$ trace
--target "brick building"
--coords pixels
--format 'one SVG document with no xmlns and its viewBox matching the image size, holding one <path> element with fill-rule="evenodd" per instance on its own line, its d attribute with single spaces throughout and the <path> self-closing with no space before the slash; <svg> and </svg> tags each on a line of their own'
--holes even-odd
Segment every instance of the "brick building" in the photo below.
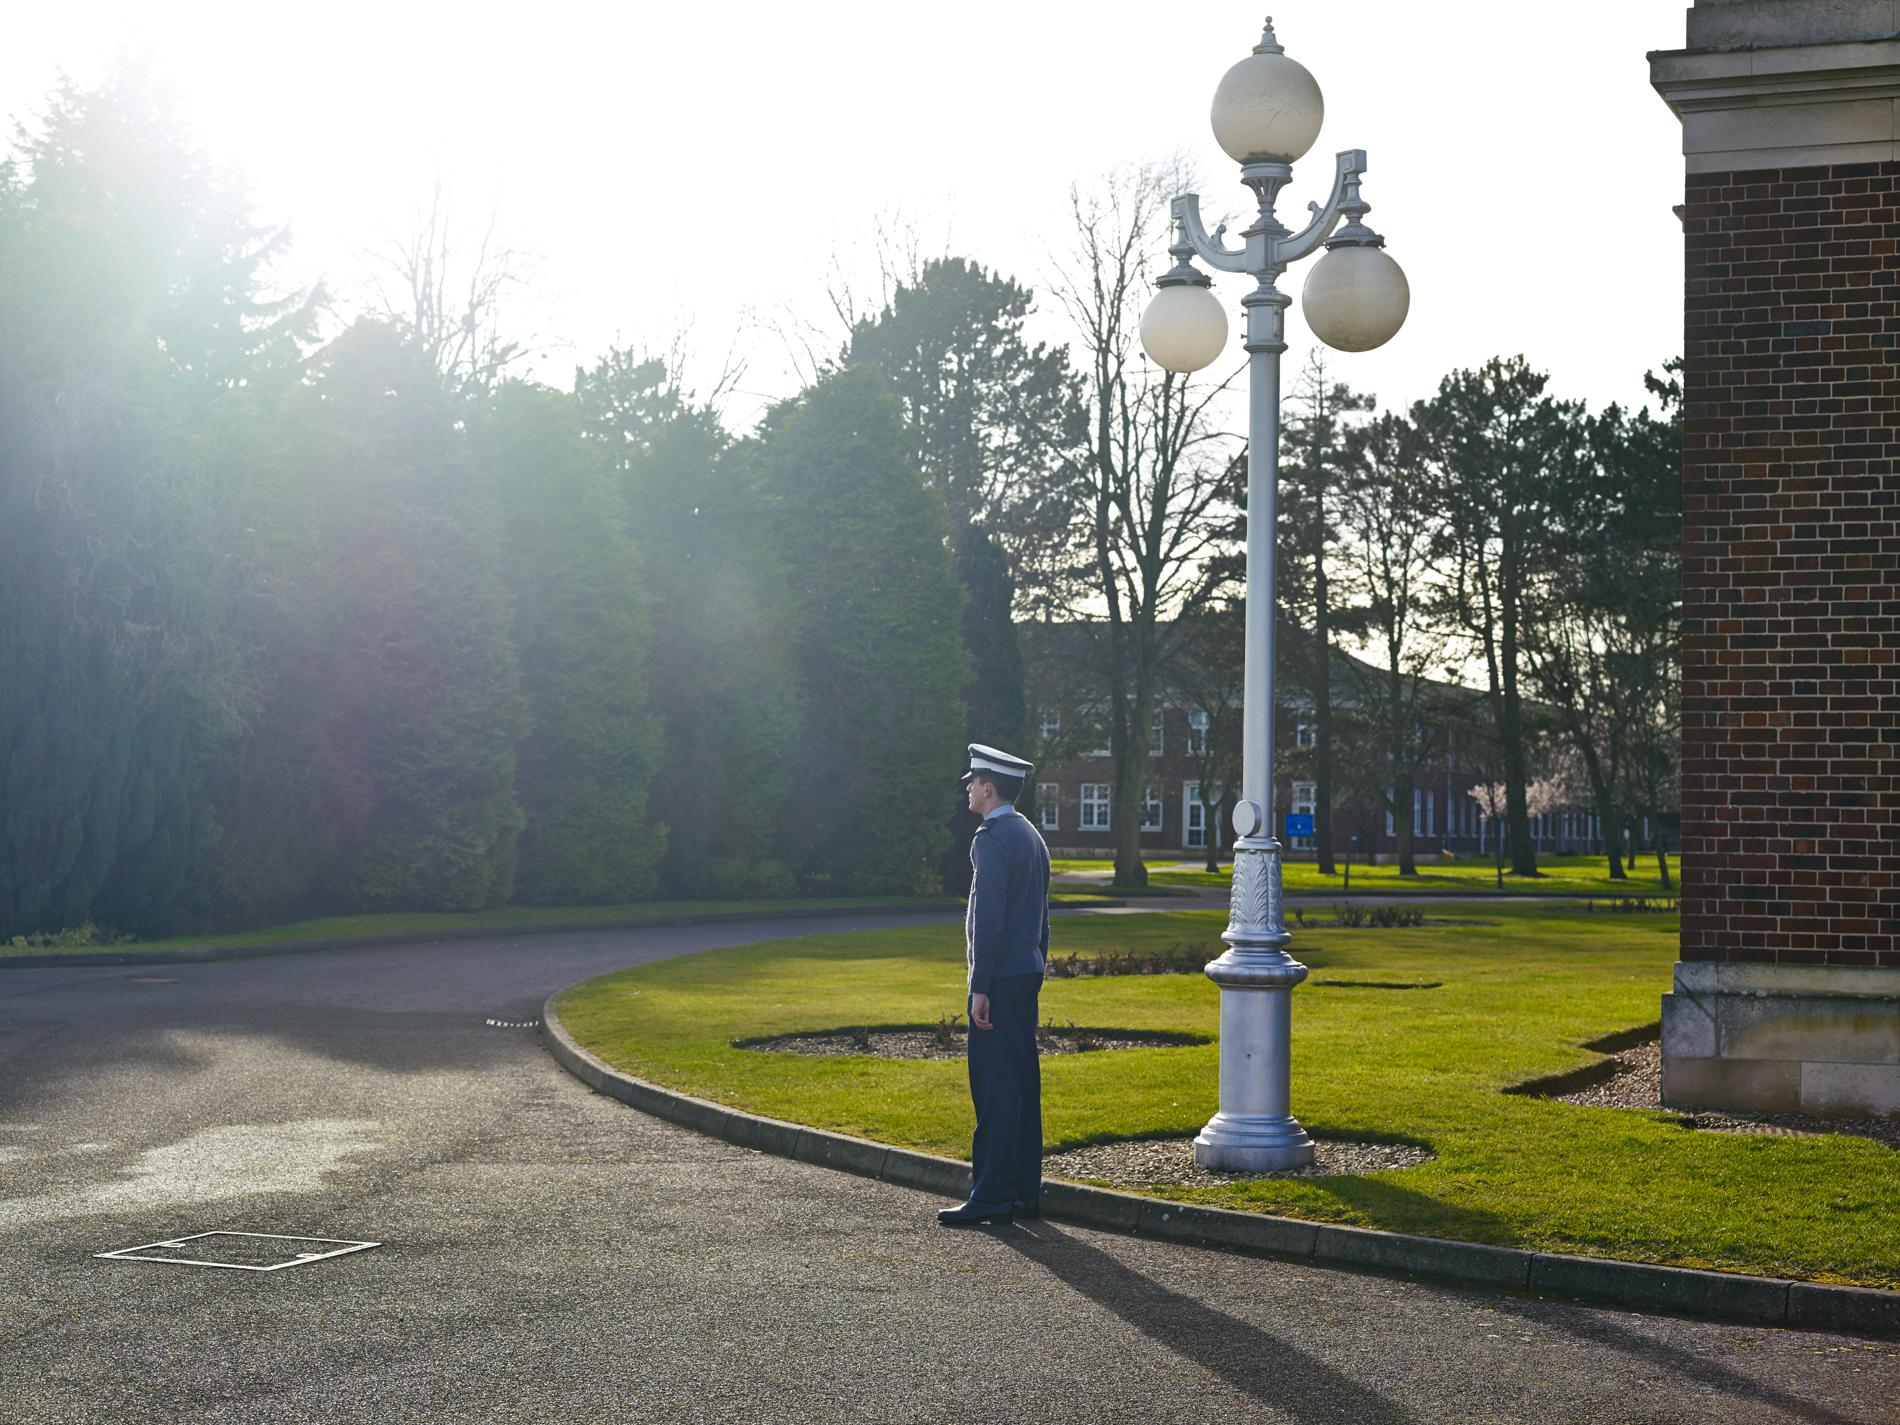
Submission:
<svg viewBox="0 0 1900 1425">
<path fill-rule="evenodd" d="M 1205 856 L 1210 834 L 1223 857 L 1231 846 L 1231 795 L 1211 827 L 1198 798 L 1200 767 L 1195 752 L 1206 718 L 1163 698 L 1151 729 L 1141 845 L 1160 858 Z M 1113 764 L 1106 748 L 1085 749 L 1039 766 L 1032 812 L 1055 856 L 1081 858 L 1113 856 Z M 1447 731 L 1442 740 L 1449 755 L 1421 769 L 1413 794 L 1414 855 L 1420 862 L 1491 855 L 1496 830 L 1486 824 L 1471 793 L 1477 775 L 1457 756 L 1456 734 Z M 1396 826 L 1384 803 L 1343 788 L 1334 799 L 1334 856 L 1389 863 L 1397 860 Z M 1278 722 L 1275 804 L 1277 814 L 1313 812 L 1316 788 L 1300 754 L 1313 743 L 1313 728 L 1294 707 L 1282 709 Z M 1540 855 L 1601 851 L 1600 825 L 1589 808 L 1548 811 L 1532 819 Z M 1311 837 L 1283 838 L 1289 860 L 1313 860 L 1316 851 Z M 1043 745 L 1058 742 L 1060 714 L 1048 714 L 1040 730 Z"/>
<path fill-rule="evenodd" d="M 1670 1102 L 1828 1113 L 1900 1112 L 1900 781 L 1900 686 L 1893 663 L 1900 645 L 1899 378 L 1895 360 L 1900 272 L 1900 17 L 1894 0 L 1698 0 L 1688 14 L 1687 48 L 1651 54 L 1651 81 L 1681 119 L 1685 160 L 1684 587 L 1681 961 L 1664 1008 L 1664 1092 Z"/>
</svg>

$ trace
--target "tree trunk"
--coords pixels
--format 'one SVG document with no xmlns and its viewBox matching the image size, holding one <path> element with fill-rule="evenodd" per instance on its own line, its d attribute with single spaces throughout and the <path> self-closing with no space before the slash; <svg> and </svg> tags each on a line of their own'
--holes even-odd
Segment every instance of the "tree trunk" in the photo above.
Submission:
<svg viewBox="0 0 1900 1425">
<path fill-rule="evenodd" d="M 1621 815 L 1612 795 L 1598 801 L 1598 812 L 1602 827 L 1602 840 L 1605 848 L 1608 865 L 1608 879 L 1615 881 L 1627 880 L 1629 874 L 1625 867 L 1622 852 L 1622 836 Z"/>
<path fill-rule="evenodd" d="M 1673 889 L 1666 853 L 1663 830 L 1657 817 L 1650 820 L 1655 827 L 1653 842 L 1659 868 L 1660 886 L 1662 890 L 1668 891 Z"/>
<path fill-rule="evenodd" d="M 1613 881 L 1628 879 L 1620 856 L 1619 837 L 1612 781 L 1604 772 L 1595 747 L 1582 737 L 1572 740 L 1583 757 L 1602 828 L 1602 838 L 1608 861 L 1608 878 Z"/>
<path fill-rule="evenodd" d="M 1519 875 L 1538 876 L 1535 845 L 1532 835 L 1527 800 L 1528 768 L 1522 733 L 1521 711 L 1516 676 L 1515 616 L 1507 609 L 1504 618 L 1504 636 L 1501 662 L 1503 715 L 1499 726 L 1507 791 L 1506 830 L 1510 841 L 1512 872 Z"/>
<path fill-rule="evenodd" d="M 1217 874 L 1219 869 L 1218 853 L 1219 849 L 1219 805 L 1209 801 L 1208 794 L 1211 783 L 1205 776 L 1197 786 L 1197 796 L 1203 808 L 1204 836 L 1206 855 L 1205 870 L 1210 874 Z"/>
<path fill-rule="evenodd" d="M 1112 811 L 1116 844 L 1114 886 L 1141 888 L 1149 884 L 1140 846 L 1140 831 L 1153 695 L 1151 680 L 1144 678 L 1130 708 L 1118 715 L 1129 724 L 1122 735 L 1122 746 L 1116 750 L 1114 801 Z"/>
<path fill-rule="evenodd" d="M 1323 547 L 1315 557 L 1315 676 L 1314 680 L 1315 724 L 1315 840 L 1318 874 L 1329 876 L 1335 874 L 1332 813 L 1332 711 L 1330 703 L 1330 621 L 1328 605 L 1328 586 L 1324 571 Z"/>
<path fill-rule="evenodd" d="M 1400 644 L 1393 628 L 1388 627 L 1386 634 L 1388 665 L 1386 673 L 1390 722 L 1387 730 L 1389 766 L 1405 768 L 1403 779 L 1396 776 L 1389 790 L 1390 810 L 1396 835 L 1399 876 L 1417 876 L 1412 843 L 1412 796 L 1416 771 L 1417 737 L 1413 710 L 1405 701 Z"/>
</svg>

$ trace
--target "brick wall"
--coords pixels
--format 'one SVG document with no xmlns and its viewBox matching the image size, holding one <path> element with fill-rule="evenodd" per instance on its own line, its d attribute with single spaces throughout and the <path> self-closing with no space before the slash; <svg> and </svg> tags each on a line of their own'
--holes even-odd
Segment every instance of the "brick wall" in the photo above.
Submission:
<svg viewBox="0 0 1900 1425">
<path fill-rule="evenodd" d="M 1900 701 L 1894 666 L 1900 630 L 1900 532 L 1895 523 L 1900 427 L 1894 354 L 1900 222 L 1894 195 L 1900 162 L 1689 175 L 1686 201 L 1682 959 L 1900 965 L 1900 786 L 1895 777 Z"/>
</svg>

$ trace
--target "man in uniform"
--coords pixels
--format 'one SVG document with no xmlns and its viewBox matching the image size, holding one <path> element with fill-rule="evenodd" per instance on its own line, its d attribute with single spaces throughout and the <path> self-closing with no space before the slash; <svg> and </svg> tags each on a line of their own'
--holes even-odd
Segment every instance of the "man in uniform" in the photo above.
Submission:
<svg viewBox="0 0 1900 1425">
<path fill-rule="evenodd" d="M 1039 999 L 1049 942 L 1048 901 L 1050 870 L 1048 851 L 1038 831 L 1012 805 L 1034 766 L 1018 758 L 982 744 L 970 744 L 965 786 L 970 810 L 984 818 L 972 841 L 973 880 L 966 919 L 969 1003 L 968 1070 L 977 1123 L 972 1147 L 972 1183 L 968 1202 L 937 1214 L 943 1225 L 1008 1224 L 1014 1216 L 1038 1217 L 1042 1148 L 1039 1062 L 1036 1039 Z"/>
</svg>

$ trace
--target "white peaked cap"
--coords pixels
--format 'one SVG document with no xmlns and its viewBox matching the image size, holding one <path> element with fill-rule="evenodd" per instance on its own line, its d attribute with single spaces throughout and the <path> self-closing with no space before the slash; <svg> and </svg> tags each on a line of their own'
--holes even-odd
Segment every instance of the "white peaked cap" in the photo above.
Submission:
<svg viewBox="0 0 1900 1425">
<path fill-rule="evenodd" d="M 1034 770 L 1033 764 L 998 749 L 981 744 L 968 744 L 969 768 L 963 780 L 967 781 L 971 774 L 985 771 L 1025 780 Z"/>
</svg>

